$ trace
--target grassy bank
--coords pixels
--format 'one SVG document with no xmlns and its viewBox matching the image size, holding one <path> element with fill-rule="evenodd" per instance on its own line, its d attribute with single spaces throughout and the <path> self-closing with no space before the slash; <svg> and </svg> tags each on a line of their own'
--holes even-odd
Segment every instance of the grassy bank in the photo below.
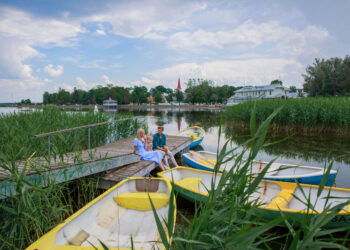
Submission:
<svg viewBox="0 0 350 250">
<path fill-rule="evenodd" d="M 10 160 L 15 160 L 28 158 L 35 151 L 37 156 L 42 156 L 47 155 L 48 151 L 47 141 L 47 137 L 35 138 L 34 135 L 69 128 L 112 120 L 122 119 L 128 117 L 128 115 L 110 114 L 102 112 L 95 113 L 91 111 L 87 112 L 66 112 L 56 108 L 49 107 L 42 110 L 38 110 L 28 113 L 15 113 L 0 115 L 0 152 L 2 152 L 3 156 Z M 129 120 L 118 123 L 118 133 L 116 137 L 115 132 L 115 124 L 108 124 L 91 128 L 91 146 L 94 147 L 113 140 L 135 135 L 137 130 L 142 124 L 136 120 Z M 82 129 L 51 136 L 51 151 L 55 154 L 62 154 L 87 148 L 88 142 L 88 129 Z"/>
<path fill-rule="evenodd" d="M 266 119 L 273 111 L 282 106 L 284 107 L 276 116 L 273 120 L 270 129 L 274 131 L 284 131 L 304 134 L 321 133 L 329 133 L 342 135 L 345 134 L 350 135 L 350 130 L 349 126 L 350 120 L 350 97 L 335 97 L 333 98 L 311 98 L 289 99 L 285 100 L 279 99 L 274 99 L 260 100 L 256 102 L 256 122 L 260 123 Z M 227 108 L 223 115 L 225 121 L 230 124 L 241 127 L 249 127 L 250 114 L 255 102 L 253 101 L 247 101 Z"/>
<path fill-rule="evenodd" d="M 35 138 L 34 135 L 89 124 L 124 118 L 128 115 L 87 112 L 66 112 L 53 107 L 27 113 L 0 115 L 0 128 L 2 132 L 0 136 L 0 171 L 6 169 L 10 180 L 16 184 L 16 196 L 0 200 L 0 245 L 0 249 L 23 249 L 87 203 L 103 192 L 98 187 L 98 176 L 81 178 L 73 181 L 57 184 L 44 175 L 42 177 L 46 187 L 42 187 L 38 184 L 26 181 L 26 168 L 38 168 L 42 166 L 32 166 L 29 160 L 35 151 L 35 156 L 46 156 L 48 161 L 47 138 Z M 115 124 L 99 126 L 91 129 L 91 143 L 92 147 L 117 139 L 128 137 L 136 134 L 137 128 L 147 126 L 136 120 L 129 120 L 118 123 L 118 135 L 115 134 Z M 84 129 L 51 136 L 51 157 L 64 154 L 71 151 L 78 151 L 87 148 L 87 129 Z M 27 159 L 25 168 L 18 170 L 16 160 Z"/>
</svg>

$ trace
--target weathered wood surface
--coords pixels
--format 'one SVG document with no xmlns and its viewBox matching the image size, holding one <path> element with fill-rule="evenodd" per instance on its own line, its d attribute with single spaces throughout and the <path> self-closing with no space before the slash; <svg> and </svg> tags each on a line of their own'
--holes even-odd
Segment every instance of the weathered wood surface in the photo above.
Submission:
<svg viewBox="0 0 350 250">
<path fill-rule="evenodd" d="M 116 170 L 110 171 L 105 175 L 100 178 L 100 187 L 106 189 L 110 188 L 123 179 L 129 177 L 140 177 L 144 176 L 152 171 L 156 166 L 154 162 L 148 161 L 140 161 L 135 163 L 129 164 L 120 168 Z M 178 153 L 187 152 L 191 143 L 191 139 L 187 139 L 184 137 L 167 136 L 167 144 L 170 150 L 174 155 Z"/>
<path fill-rule="evenodd" d="M 26 178 L 28 182 L 40 185 L 45 186 L 48 181 L 53 181 L 59 183 L 106 171 L 113 169 L 132 163 L 140 162 L 140 157 L 133 153 L 133 139 L 135 138 L 131 137 L 89 150 L 85 150 L 81 152 L 75 152 L 66 154 L 62 159 L 53 159 L 49 162 L 42 158 L 33 158 L 30 160 L 30 164 L 27 165 L 25 161 L 19 162 L 15 166 L 19 172 L 26 171 Z M 6 196 L 10 196 L 16 193 L 15 190 L 16 179 L 8 179 L 12 176 L 7 171 L 3 170 L 0 173 L 0 199 Z M 167 136 L 167 143 L 171 150 L 172 150 L 176 153 L 190 145 L 192 139 L 185 137 L 181 137 Z M 148 166 L 151 171 L 155 166 Z M 147 170 L 149 168 L 141 168 Z M 140 168 L 140 174 L 142 171 Z"/>
</svg>

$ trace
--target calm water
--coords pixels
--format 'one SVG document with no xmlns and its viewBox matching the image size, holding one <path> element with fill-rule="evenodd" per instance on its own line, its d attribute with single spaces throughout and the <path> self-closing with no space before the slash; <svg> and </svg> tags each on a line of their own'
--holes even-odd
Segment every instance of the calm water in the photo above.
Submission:
<svg viewBox="0 0 350 250">
<path fill-rule="evenodd" d="M 327 166 L 333 161 L 333 169 L 338 169 L 338 174 L 336 180 L 336 186 L 350 188 L 350 138 L 323 136 L 293 136 L 285 141 L 263 149 L 258 154 L 257 159 L 264 161 L 269 161 L 277 157 L 277 162 L 314 166 Z M 158 125 L 163 125 L 165 129 L 165 134 L 173 134 L 189 126 L 197 125 L 202 127 L 206 130 L 206 135 L 199 149 L 216 152 L 218 144 L 218 139 L 220 119 L 220 113 L 216 111 L 215 112 L 201 111 L 192 112 L 188 111 L 133 111 L 134 115 L 138 115 L 145 116 L 149 129 L 149 133 L 155 133 Z M 232 147 L 236 147 L 245 141 L 248 137 L 250 131 L 234 128 L 229 125 L 224 124 L 222 128 L 222 133 L 219 147 L 223 146 L 226 140 L 233 138 Z M 289 135 L 273 136 L 271 134 L 266 140 L 270 142 L 281 140 Z M 126 113 L 126 111 L 118 111 L 122 113 Z"/>
<path fill-rule="evenodd" d="M 278 157 L 277 162 L 314 166 L 324 166 L 333 162 L 333 169 L 338 169 L 338 174 L 336 180 L 336 186 L 350 188 L 350 138 L 327 136 L 293 136 L 285 141 L 263 149 L 258 154 L 257 159 L 268 161 Z M 165 134 L 174 134 L 180 130 L 190 126 L 198 125 L 204 128 L 206 132 L 206 136 L 201 144 L 201 149 L 208 151 L 216 152 L 218 144 L 218 135 L 220 120 L 220 113 L 216 111 L 215 112 L 201 111 L 169 111 L 133 111 L 133 115 L 138 115 L 145 116 L 148 127 L 149 133 L 155 133 L 159 125 L 165 126 Z M 226 140 L 233 138 L 232 146 L 234 147 L 244 142 L 248 137 L 249 131 L 234 128 L 230 125 L 223 124 L 222 133 L 219 147 L 222 147 Z M 279 140 L 289 135 L 282 135 L 278 136 L 269 136 L 266 140 L 271 142 Z M 0 108 L 0 113 L 7 113 L 16 111 L 12 108 Z M 130 113 L 127 111 L 119 110 L 120 113 Z"/>
</svg>

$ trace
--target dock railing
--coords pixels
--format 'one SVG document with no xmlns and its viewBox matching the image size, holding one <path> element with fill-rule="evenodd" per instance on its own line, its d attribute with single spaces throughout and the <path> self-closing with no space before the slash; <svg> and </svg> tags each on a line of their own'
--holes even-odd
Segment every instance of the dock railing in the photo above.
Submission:
<svg viewBox="0 0 350 250">
<path fill-rule="evenodd" d="M 43 137 L 47 137 L 48 139 L 48 152 L 50 155 L 50 144 L 51 136 L 54 135 L 58 134 L 73 131 L 75 130 L 86 129 L 87 127 L 88 131 L 88 149 L 90 149 L 91 145 L 90 146 L 91 128 L 94 127 L 108 124 L 115 123 L 115 133 L 117 136 L 118 128 L 118 122 L 129 120 L 138 119 L 144 118 L 141 116 L 136 116 L 134 117 L 121 119 L 103 122 L 99 123 L 89 124 L 81 126 L 65 129 L 55 131 L 41 134 L 35 135 L 33 136 L 37 138 Z"/>
</svg>

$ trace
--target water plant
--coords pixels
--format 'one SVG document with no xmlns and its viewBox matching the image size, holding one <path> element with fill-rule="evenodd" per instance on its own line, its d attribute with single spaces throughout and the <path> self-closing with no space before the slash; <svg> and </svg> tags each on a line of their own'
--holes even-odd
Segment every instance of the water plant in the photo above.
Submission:
<svg viewBox="0 0 350 250">
<path fill-rule="evenodd" d="M 283 131 L 301 133 L 320 133 L 349 134 L 350 112 L 350 97 L 335 97 L 331 98 L 321 97 L 319 98 L 281 99 L 270 99 L 260 100 L 256 102 L 256 122 L 259 124 L 265 120 L 275 109 L 281 106 L 285 106 L 274 118 L 269 130 L 278 131 Z M 253 101 L 247 101 L 227 108 L 223 115 L 225 121 L 229 123 L 244 127 L 249 127 L 250 114 L 255 102 Z"/>
<path fill-rule="evenodd" d="M 215 169 L 216 174 L 221 164 L 234 160 L 234 165 L 229 172 L 223 173 L 217 186 L 214 185 L 216 176 L 213 177 L 212 183 L 208 190 L 208 197 L 206 203 L 196 204 L 196 208 L 192 219 L 190 220 L 183 216 L 184 224 L 178 227 L 172 238 L 172 243 L 167 239 L 162 237 L 163 244 L 169 249 L 256 249 L 260 248 L 269 249 L 315 249 L 330 248 L 347 249 L 345 245 L 350 243 L 347 237 L 350 232 L 350 226 L 333 229 L 323 229 L 325 225 L 332 220 L 343 207 L 349 204 L 349 198 L 344 198 L 344 202 L 335 206 L 326 205 L 322 213 L 317 212 L 315 216 L 309 217 L 307 213 L 301 214 L 301 219 L 296 223 L 289 220 L 292 215 L 285 214 L 281 211 L 273 220 L 268 220 L 259 214 L 259 201 L 250 198 L 268 170 L 273 161 L 255 178 L 250 178 L 249 167 L 260 149 L 271 144 L 264 142 L 269 125 L 282 107 L 276 110 L 256 129 L 254 106 L 250 118 L 251 137 L 239 146 L 245 149 L 237 152 L 238 147 L 228 150 L 229 139 L 218 153 Z M 303 195 L 306 201 L 307 210 L 316 212 L 310 195 L 304 192 Z M 317 197 L 322 192 L 332 166 L 329 165 L 319 187 Z M 164 235 L 166 229 L 170 234 L 170 227 L 165 228 L 158 222 L 159 233 Z M 248 152 L 248 159 L 243 161 L 243 155 Z M 158 217 L 154 209 L 154 217 Z M 327 201 L 333 197 L 327 196 Z M 218 133 L 221 134 L 221 125 Z"/>
</svg>

